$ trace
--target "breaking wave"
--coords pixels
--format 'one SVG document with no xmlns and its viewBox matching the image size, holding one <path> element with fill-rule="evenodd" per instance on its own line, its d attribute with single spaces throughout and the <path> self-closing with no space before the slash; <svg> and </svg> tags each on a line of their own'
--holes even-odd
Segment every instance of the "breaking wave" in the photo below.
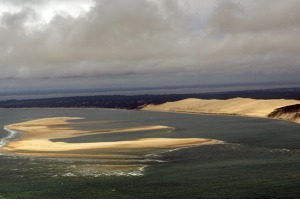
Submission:
<svg viewBox="0 0 300 200">
<path fill-rule="evenodd" d="M 173 152 L 178 151 L 185 149 L 193 148 L 195 147 L 204 146 L 202 145 L 190 145 L 192 146 L 187 146 L 179 147 L 175 148 L 162 151 L 158 153 L 153 153 L 147 154 L 143 157 L 148 158 L 159 158 L 163 157 L 164 154 Z M 222 140 L 218 141 L 218 143 L 214 144 L 210 144 L 208 145 L 213 145 L 228 144 L 224 141 L 220 141 Z M 154 161 L 161 162 L 165 162 L 167 161 L 161 160 L 156 160 Z M 205 146 L 207 146 L 206 144 Z"/>
<path fill-rule="evenodd" d="M 79 166 L 72 165 L 66 173 L 61 174 L 61 176 L 72 177 L 78 177 L 87 176 L 91 177 L 108 176 L 143 176 L 144 174 L 144 170 L 147 166 L 148 165 L 137 166 L 131 169 L 114 169 L 116 170 L 102 169 L 92 168 L 87 165 L 83 166 L 85 167 L 83 168 Z M 54 175 L 57 176 L 59 175 Z"/>
<path fill-rule="evenodd" d="M 5 137 L 0 139 L 0 148 L 3 147 L 9 142 L 16 138 L 17 132 L 18 131 L 14 131 L 9 129 L 5 127 L 4 126 L 4 130 L 5 130 L 10 133 Z"/>
</svg>

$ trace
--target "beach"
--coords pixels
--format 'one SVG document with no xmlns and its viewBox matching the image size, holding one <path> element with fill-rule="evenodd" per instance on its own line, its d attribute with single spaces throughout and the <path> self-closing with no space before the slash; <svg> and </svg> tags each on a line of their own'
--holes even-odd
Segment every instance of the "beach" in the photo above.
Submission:
<svg viewBox="0 0 300 200">
<path fill-rule="evenodd" d="M 106 134 L 123 133 L 156 130 L 170 130 L 174 129 L 173 127 L 157 125 L 149 126 L 132 127 L 108 130 L 88 131 L 76 130 L 71 127 L 72 120 L 79 120 L 83 118 L 71 117 L 56 117 L 52 118 L 45 118 L 7 125 L 6 128 L 10 130 L 19 131 L 24 133 L 18 140 L 9 142 L 4 148 L 4 150 L 11 152 L 19 153 L 23 155 L 56 156 L 73 156 L 78 154 L 65 153 L 69 151 L 106 149 L 104 150 L 115 149 L 121 150 L 136 149 L 163 149 L 174 148 L 198 145 L 218 144 L 220 141 L 211 139 L 199 138 L 143 138 L 132 140 L 105 142 L 93 142 L 77 143 L 55 142 L 51 141 L 54 139 L 64 138 L 72 138 L 76 137 L 100 134 Z M 105 155 L 99 155 L 99 157 L 105 157 Z M 40 152 L 45 152 L 44 154 Z"/>
</svg>

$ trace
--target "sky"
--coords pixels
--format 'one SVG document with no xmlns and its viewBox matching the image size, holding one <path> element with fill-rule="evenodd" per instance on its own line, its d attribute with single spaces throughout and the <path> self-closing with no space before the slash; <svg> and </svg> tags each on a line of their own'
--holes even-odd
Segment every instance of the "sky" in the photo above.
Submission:
<svg viewBox="0 0 300 200">
<path fill-rule="evenodd" d="M 13 93 L 31 91 L 46 91 L 63 89 L 68 90 L 78 89 L 158 87 L 173 86 L 227 84 L 260 83 L 276 83 L 299 82 L 300 70 L 300 0 L 294 0 L 135 0 L 0 0 L 0 93 Z"/>
</svg>

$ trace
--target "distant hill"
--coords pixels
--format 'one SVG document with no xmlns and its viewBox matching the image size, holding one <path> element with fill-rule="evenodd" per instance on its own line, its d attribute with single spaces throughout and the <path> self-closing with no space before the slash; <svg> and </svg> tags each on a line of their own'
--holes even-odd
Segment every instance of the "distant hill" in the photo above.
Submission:
<svg viewBox="0 0 300 200">
<path fill-rule="evenodd" d="M 299 118 L 300 114 L 300 101 L 298 100 L 275 99 L 265 100 L 260 99 L 240 98 L 236 98 L 224 100 L 217 100 L 215 99 L 207 100 L 191 98 L 173 102 L 167 102 L 162 104 L 156 105 L 148 105 L 143 108 L 143 110 L 153 111 L 172 112 L 190 113 L 201 114 L 210 114 L 233 115 L 247 116 L 258 117 L 266 117 L 287 120 L 296 122 L 300 122 Z"/>
<path fill-rule="evenodd" d="M 31 108 L 35 107 L 54 108 L 59 108 L 63 107 L 68 108 L 72 107 L 85 108 L 107 108 L 130 109 L 138 109 L 144 105 L 155 104 L 155 105 L 165 103 L 165 102 L 176 101 L 189 98 L 210 99 L 227 99 L 239 97 L 245 98 L 264 99 L 291 99 L 300 100 L 300 88 L 278 88 L 280 89 L 256 90 L 239 91 L 221 92 L 208 93 L 186 94 L 176 94 L 154 95 L 112 95 L 90 96 L 85 96 L 53 98 L 34 99 L 18 100 L 12 100 L 0 101 L 0 108 Z"/>
</svg>

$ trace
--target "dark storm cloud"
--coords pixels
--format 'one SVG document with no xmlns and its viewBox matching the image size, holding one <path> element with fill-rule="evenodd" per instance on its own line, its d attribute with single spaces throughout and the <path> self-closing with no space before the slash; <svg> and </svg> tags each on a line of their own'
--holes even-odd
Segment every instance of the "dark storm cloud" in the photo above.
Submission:
<svg viewBox="0 0 300 200">
<path fill-rule="evenodd" d="M 32 1 L 14 1 L 15 5 L 21 6 L 21 10 L 17 12 L 2 12 L 0 31 L 0 79 L 13 78 L 19 79 L 36 78 L 50 78 L 104 76 L 126 75 L 133 74 L 140 79 L 150 74 L 164 74 L 168 76 L 175 74 L 197 73 L 201 77 L 212 76 L 222 74 L 238 81 L 248 74 L 259 74 L 260 79 L 270 79 L 270 76 L 279 77 L 282 73 L 293 76 L 300 73 L 299 45 L 300 37 L 300 2 L 296 0 L 269 0 L 239 1 L 210 1 L 210 7 L 205 1 L 201 3 L 194 1 L 172 1 L 108 0 L 96 1 L 90 11 L 77 18 L 61 11 L 48 23 L 34 23 L 40 16 L 36 8 L 45 8 L 44 1 Z M 213 8 L 208 12 L 207 7 Z M 73 1 L 64 1 L 69 3 Z"/>
</svg>

